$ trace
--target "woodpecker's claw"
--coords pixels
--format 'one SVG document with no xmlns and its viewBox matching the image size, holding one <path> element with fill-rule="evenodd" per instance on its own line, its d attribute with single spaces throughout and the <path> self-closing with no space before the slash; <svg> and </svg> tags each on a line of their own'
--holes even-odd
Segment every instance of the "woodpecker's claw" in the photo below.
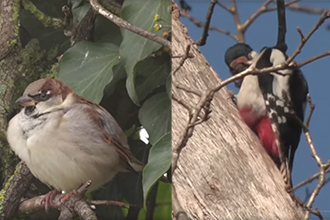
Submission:
<svg viewBox="0 0 330 220">
<path fill-rule="evenodd" d="M 235 94 L 235 92 L 231 90 L 228 90 L 229 94 L 229 98 L 232 100 L 235 105 L 237 105 L 237 94 Z"/>
</svg>

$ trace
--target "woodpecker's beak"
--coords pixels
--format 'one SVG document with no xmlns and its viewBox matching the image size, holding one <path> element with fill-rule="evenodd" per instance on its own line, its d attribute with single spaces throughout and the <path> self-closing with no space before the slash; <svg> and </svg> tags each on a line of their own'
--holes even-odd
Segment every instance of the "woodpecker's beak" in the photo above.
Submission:
<svg viewBox="0 0 330 220">
<path fill-rule="evenodd" d="M 245 70 L 249 65 L 249 60 L 244 56 L 242 56 L 237 58 L 230 63 L 230 67 L 232 75 L 235 75 Z M 235 86 L 239 88 L 241 85 L 243 79 L 239 79 L 235 81 Z"/>
<path fill-rule="evenodd" d="M 241 68 L 238 68 L 243 66 L 241 65 L 246 66 L 248 63 L 248 59 L 244 56 L 240 56 L 242 57 L 239 57 L 233 60 L 230 64 L 230 68 L 234 70 L 237 70 Z M 237 71 L 236 75 L 238 73 Z"/>
<path fill-rule="evenodd" d="M 26 107 L 31 107 L 36 105 L 36 104 L 35 100 L 31 97 L 28 96 L 28 95 L 24 95 L 22 96 L 16 100 L 16 103 L 19 103 L 21 106 Z"/>
</svg>

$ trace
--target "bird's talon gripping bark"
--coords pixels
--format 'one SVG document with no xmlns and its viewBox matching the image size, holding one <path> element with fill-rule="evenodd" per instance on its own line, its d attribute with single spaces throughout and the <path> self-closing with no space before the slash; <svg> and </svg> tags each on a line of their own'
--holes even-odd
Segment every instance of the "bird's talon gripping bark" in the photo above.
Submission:
<svg viewBox="0 0 330 220">
<path fill-rule="evenodd" d="M 228 90 L 229 96 L 229 97 L 233 102 L 236 106 L 237 104 L 237 94 L 235 94 L 235 92 L 231 90 Z"/>
<path fill-rule="evenodd" d="M 72 197 L 72 196 L 77 194 L 77 191 L 75 190 L 72 191 L 63 195 L 60 200 L 61 204 L 64 203 Z"/>
<path fill-rule="evenodd" d="M 56 190 L 51 190 L 53 191 L 48 192 L 45 196 L 43 200 L 40 202 L 44 202 L 45 206 L 45 211 L 48 212 L 51 204 L 53 204 L 53 199 L 54 199 L 56 195 L 60 194 L 60 191 Z"/>
</svg>

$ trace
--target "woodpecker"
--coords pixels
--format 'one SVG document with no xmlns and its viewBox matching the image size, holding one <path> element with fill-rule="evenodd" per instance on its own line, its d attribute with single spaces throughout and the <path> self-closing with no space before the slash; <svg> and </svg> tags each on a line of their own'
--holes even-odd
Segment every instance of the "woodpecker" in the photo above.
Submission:
<svg viewBox="0 0 330 220">
<path fill-rule="evenodd" d="M 300 69 L 296 68 L 291 70 L 287 69 L 281 70 L 276 73 L 269 73 L 257 75 L 249 75 L 244 78 L 241 84 L 239 92 L 237 95 L 237 106 L 241 117 L 251 130 L 255 132 L 264 148 L 282 173 L 283 166 L 290 173 L 286 173 L 287 177 L 286 182 L 292 187 L 291 174 L 295 151 L 297 149 L 302 131 L 301 123 L 297 118 L 303 121 L 307 98 L 308 90 L 308 84 Z M 274 47 L 266 47 L 261 50 L 260 57 L 257 57 L 257 53 L 247 44 L 239 43 L 229 48 L 225 54 L 225 61 L 232 74 L 236 74 L 249 67 L 252 62 L 257 59 L 255 68 L 259 69 L 274 66 L 284 63 L 287 58 L 286 54 L 278 48 Z M 280 154 L 283 154 L 282 159 Z"/>
</svg>

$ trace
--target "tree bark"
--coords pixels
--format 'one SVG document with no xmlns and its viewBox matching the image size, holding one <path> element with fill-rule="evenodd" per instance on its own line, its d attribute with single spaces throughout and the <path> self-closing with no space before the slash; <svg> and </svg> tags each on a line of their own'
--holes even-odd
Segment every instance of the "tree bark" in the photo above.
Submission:
<svg viewBox="0 0 330 220">
<path fill-rule="evenodd" d="M 261 146 L 257 138 L 240 119 L 236 107 L 233 103 L 226 88 L 224 88 L 215 94 L 211 104 L 211 118 L 205 122 L 195 126 L 195 130 L 180 155 L 177 166 L 173 176 L 173 194 L 177 194 L 173 199 L 173 212 L 179 211 L 176 202 L 180 203 L 182 210 L 192 219 L 303 219 L 304 211 L 294 203 L 289 195 L 285 190 L 284 182 L 279 171 Z M 188 58 L 176 73 L 176 81 L 191 89 L 202 92 L 222 82 L 219 77 L 209 64 L 188 35 L 187 30 L 180 21 L 178 8 L 175 4 L 172 15 L 172 51 L 173 55 L 172 62 L 172 71 L 178 67 L 182 59 L 174 57 L 186 54 L 186 45 L 191 45 L 190 53 L 195 57 Z M 184 131 L 189 117 L 188 112 L 183 106 L 172 99 L 172 146 L 175 147 Z M 188 103 L 193 107 L 197 105 L 198 97 L 172 86 L 172 95 Z M 218 51 L 219 57 L 219 62 L 224 62 L 222 57 L 225 51 Z"/>
<path fill-rule="evenodd" d="M 45 51 L 40 48 L 39 43 L 37 39 L 27 39 L 24 29 L 20 27 L 20 11 L 21 9 L 20 0 L 1 0 L 0 3 L 0 91 L 0 220 L 4 220 L 12 218 L 16 213 L 20 200 L 28 189 L 32 180 L 32 175 L 25 164 L 21 164 L 15 168 L 19 160 L 9 146 L 6 137 L 7 124 L 11 117 L 15 115 L 19 109 L 18 105 L 15 105 L 15 100 L 21 95 L 28 84 L 47 72 L 51 67 L 55 60 L 51 60 Z"/>
</svg>

